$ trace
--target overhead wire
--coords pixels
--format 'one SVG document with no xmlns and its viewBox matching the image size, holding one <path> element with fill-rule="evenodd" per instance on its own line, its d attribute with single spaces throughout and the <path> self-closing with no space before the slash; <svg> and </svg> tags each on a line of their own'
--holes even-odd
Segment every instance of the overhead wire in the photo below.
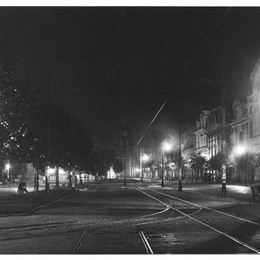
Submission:
<svg viewBox="0 0 260 260">
<path fill-rule="evenodd" d="M 136 145 L 138 145 L 143 139 L 145 135 L 149 130 L 151 126 L 159 114 L 166 104 L 167 102 L 167 100 L 164 101 L 164 102 L 153 118 L 148 125 L 144 133 L 137 143 Z"/>
<path fill-rule="evenodd" d="M 232 8 L 233 7 L 229 7 L 221 17 L 212 29 L 208 34 L 200 45 L 195 50 L 188 61 L 187 61 L 183 67 L 183 72 L 185 72 L 191 63 L 194 58 L 204 46 L 208 41 L 217 29 L 224 19 L 228 14 Z M 147 133 L 155 120 L 163 109 L 167 103 L 167 99 L 165 99 L 163 103 L 158 110 L 153 118 L 149 123 L 146 128 L 143 134 L 135 146 L 138 146 L 144 138 Z M 168 93 L 169 95 L 169 92 Z"/>
</svg>

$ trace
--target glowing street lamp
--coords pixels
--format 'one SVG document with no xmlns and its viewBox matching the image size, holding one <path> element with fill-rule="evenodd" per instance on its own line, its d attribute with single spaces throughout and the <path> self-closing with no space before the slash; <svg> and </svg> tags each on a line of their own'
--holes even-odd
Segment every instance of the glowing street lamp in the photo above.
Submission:
<svg viewBox="0 0 260 260">
<path fill-rule="evenodd" d="M 9 162 L 8 161 L 5 165 L 5 169 L 7 173 L 7 178 L 9 181 L 9 175 L 11 166 Z"/>
<path fill-rule="evenodd" d="M 168 152 L 172 149 L 172 145 L 166 141 L 165 140 L 162 144 L 162 178 L 161 187 L 164 187 L 164 153 L 167 152 Z"/>
<path fill-rule="evenodd" d="M 11 166 L 9 162 L 5 165 L 5 170 L 8 171 L 9 171 Z"/>
<path fill-rule="evenodd" d="M 143 171 L 142 162 L 144 162 L 144 163 L 148 161 L 149 161 L 150 158 L 148 157 L 150 156 L 144 153 L 143 155 L 142 150 L 141 148 L 140 151 L 140 171 L 141 177 L 140 175 L 142 184 L 143 182 Z"/>
<path fill-rule="evenodd" d="M 134 173 L 139 173 L 140 171 L 141 170 L 137 167 L 134 167 L 133 169 Z"/>
<path fill-rule="evenodd" d="M 143 154 L 141 159 L 143 162 L 147 162 L 149 160 L 149 156 L 147 154 Z"/>
<path fill-rule="evenodd" d="M 235 152 L 237 155 L 241 155 L 245 154 L 246 149 L 245 146 L 240 145 L 235 148 Z"/>
</svg>

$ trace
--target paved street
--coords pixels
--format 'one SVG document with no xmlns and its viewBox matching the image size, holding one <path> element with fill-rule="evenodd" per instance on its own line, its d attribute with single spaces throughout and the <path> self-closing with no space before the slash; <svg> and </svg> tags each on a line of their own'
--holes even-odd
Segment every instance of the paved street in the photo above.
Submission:
<svg viewBox="0 0 260 260">
<path fill-rule="evenodd" d="M 88 184 L 78 192 L 68 194 L 54 203 L 48 205 L 28 215 L 1 217 L 0 227 L 1 239 L 0 253 L 41 254 L 68 254 L 72 253 L 87 254 L 144 254 L 151 253 L 160 254 L 171 253 L 176 254 L 233 253 L 257 253 L 260 248 L 260 235 L 259 224 L 260 202 L 251 203 L 247 194 L 243 194 L 234 186 L 230 186 L 234 193 L 228 192 L 227 197 L 221 199 L 218 193 L 218 186 L 208 185 L 203 188 L 199 185 L 184 185 L 183 192 L 179 192 L 172 184 L 162 188 L 156 184 L 149 184 L 139 185 L 129 184 L 125 187 L 122 183 L 101 183 L 99 184 Z"/>
</svg>

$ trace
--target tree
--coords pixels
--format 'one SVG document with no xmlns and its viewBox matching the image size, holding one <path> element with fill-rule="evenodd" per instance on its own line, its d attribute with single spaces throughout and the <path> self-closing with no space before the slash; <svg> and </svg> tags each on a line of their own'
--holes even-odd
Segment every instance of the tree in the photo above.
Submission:
<svg viewBox="0 0 260 260">
<path fill-rule="evenodd" d="M 93 147 L 93 143 L 90 138 L 89 132 L 85 129 L 76 117 L 70 116 L 70 111 L 63 107 L 51 105 L 45 93 L 33 85 L 33 81 L 30 77 L 18 79 L 14 72 L 0 71 L 0 94 L 1 98 L 0 109 L 0 144 L 0 158 L 3 160 L 11 160 L 16 162 L 31 163 L 38 169 L 43 170 L 48 158 L 53 165 L 67 168 L 70 167 L 86 168 L 90 163 L 90 154 Z M 50 139 L 50 147 L 48 147 L 48 139 Z M 48 136 L 48 123 L 50 130 Z"/>
<path fill-rule="evenodd" d="M 0 114 L 0 141 L 2 145 L 0 148 L 0 153 L 1 159 L 7 159 L 20 162 L 25 162 L 30 161 L 30 156 L 33 148 L 32 147 L 38 140 L 38 138 L 34 128 L 34 118 L 39 118 L 38 110 L 39 106 L 41 111 L 45 109 L 37 90 L 33 85 L 29 77 L 18 78 L 14 72 L 10 71 L 9 72 L 2 69 L 0 72 L 0 97 L 1 95 Z"/>
<path fill-rule="evenodd" d="M 68 109 L 63 106 L 52 106 L 49 115 L 49 136 L 46 138 L 49 138 L 49 156 L 50 164 L 57 167 L 61 167 L 69 170 L 73 170 L 86 171 L 90 169 L 91 163 L 91 156 L 93 149 L 94 145 L 91 139 L 89 132 L 78 119 L 75 115 L 71 113 Z M 46 126 L 45 131 L 47 132 Z"/>
<path fill-rule="evenodd" d="M 123 163 L 121 159 L 115 158 L 113 161 L 113 167 L 114 171 L 118 173 L 118 172 L 122 172 L 123 170 Z"/>
<path fill-rule="evenodd" d="M 234 163 L 238 171 L 238 181 L 240 182 L 244 182 L 245 184 L 248 182 L 254 182 L 254 168 L 259 166 L 259 162 L 260 162 L 259 158 L 260 158 L 259 154 L 249 153 L 245 153 L 245 154 L 238 156 L 235 158 Z"/>
<path fill-rule="evenodd" d="M 210 158 L 210 160 L 208 162 L 208 166 L 213 170 L 220 171 L 222 169 L 222 165 L 225 164 L 225 160 L 222 154 L 220 153 Z"/>
<path fill-rule="evenodd" d="M 95 151 L 95 155 L 93 168 L 92 168 L 94 172 L 101 176 L 106 176 L 107 172 L 113 164 L 116 158 L 116 156 L 114 150 L 108 149 L 102 149 Z"/>
<path fill-rule="evenodd" d="M 205 157 L 204 157 L 199 154 L 194 154 L 191 158 L 191 168 L 195 171 L 196 175 L 196 181 L 199 181 L 197 180 L 202 179 L 203 170 L 206 164 L 206 160 Z"/>
</svg>

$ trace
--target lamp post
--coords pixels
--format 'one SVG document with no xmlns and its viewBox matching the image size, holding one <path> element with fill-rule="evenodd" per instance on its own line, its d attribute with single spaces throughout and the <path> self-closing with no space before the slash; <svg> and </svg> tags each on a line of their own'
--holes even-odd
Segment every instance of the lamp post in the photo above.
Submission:
<svg viewBox="0 0 260 260">
<path fill-rule="evenodd" d="M 144 163 L 148 161 L 149 161 L 149 155 L 148 155 L 144 153 L 143 154 L 141 149 L 140 151 L 140 174 L 142 184 L 143 182 L 143 176 L 144 178 L 143 173 L 143 161 Z"/>
<path fill-rule="evenodd" d="M 171 144 L 169 144 L 169 143 L 165 141 L 164 143 L 163 141 L 162 148 L 162 169 L 161 167 L 162 171 L 162 176 L 161 187 L 164 187 L 164 153 L 170 151 L 172 148 Z"/>
<path fill-rule="evenodd" d="M 10 170 L 11 166 L 9 162 L 9 160 L 5 165 L 5 169 L 7 173 L 7 180 L 9 180 L 10 176 Z"/>
<path fill-rule="evenodd" d="M 179 116 L 179 157 L 178 162 L 179 160 L 178 164 L 179 162 L 179 178 L 178 187 L 178 191 L 182 191 L 182 157 L 181 142 L 181 123 L 180 114 Z"/>
<path fill-rule="evenodd" d="M 126 158 L 124 157 L 123 161 L 123 165 L 124 177 L 124 186 L 126 186 Z"/>
<path fill-rule="evenodd" d="M 142 184 L 143 182 L 143 178 L 142 173 L 143 175 L 142 168 L 142 148 L 140 148 L 140 159 L 139 157 L 140 161 L 140 178 Z"/>
</svg>

